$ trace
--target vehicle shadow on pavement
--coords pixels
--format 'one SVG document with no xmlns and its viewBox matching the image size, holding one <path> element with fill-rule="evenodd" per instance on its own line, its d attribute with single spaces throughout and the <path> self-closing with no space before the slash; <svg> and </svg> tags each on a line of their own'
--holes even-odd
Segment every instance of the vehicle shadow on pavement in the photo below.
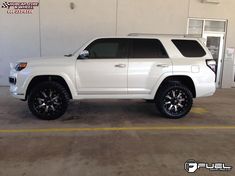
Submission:
<svg viewBox="0 0 235 176">
<path fill-rule="evenodd" d="M 154 103 L 147 103 L 144 101 L 122 100 L 115 100 L 113 101 L 91 101 L 71 102 L 70 104 L 67 113 L 60 119 L 63 121 L 79 120 L 83 120 L 92 122 L 96 123 L 100 121 L 102 123 L 113 121 L 120 121 L 131 120 L 135 121 L 142 118 L 146 120 L 147 119 L 151 119 L 162 118 L 156 107 Z"/>
</svg>

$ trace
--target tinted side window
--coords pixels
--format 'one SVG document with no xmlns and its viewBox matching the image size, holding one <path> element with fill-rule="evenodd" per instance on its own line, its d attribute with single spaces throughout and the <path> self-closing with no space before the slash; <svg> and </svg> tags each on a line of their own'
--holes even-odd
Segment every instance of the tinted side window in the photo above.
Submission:
<svg viewBox="0 0 235 176">
<path fill-rule="evenodd" d="M 91 43 L 91 44 L 85 49 L 89 51 L 89 58 L 101 58 L 99 59 L 106 58 L 125 58 L 127 57 L 128 47 L 128 40 L 126 39 L 121 39 L 110 38 L 106 39 L 98 39 Z"/>
<path fill-rule="evenodd" d="M 195 40 L 172 40 L 172 41 L 174 44 L 176 46 L 183 56 L 188 57 L 202 57 L 206 55 L 206 53 L 200 44 Z"/>
<path fill-rule="evenodd" d="M 156 39 L 132 39 L 132 43 L 131 58 L 168 58 L 168 56 L 165 49 L 160 41 Z"/>
</svg>

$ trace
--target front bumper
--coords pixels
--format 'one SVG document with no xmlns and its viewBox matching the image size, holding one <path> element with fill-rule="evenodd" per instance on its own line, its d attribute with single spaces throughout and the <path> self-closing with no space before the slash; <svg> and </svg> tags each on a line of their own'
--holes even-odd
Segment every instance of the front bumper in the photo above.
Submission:
<svg viewBox="0 0 235 176">
<path fill-rule="evenodd" d="M 14 77 L 9 77 L 9 83 L 15 85 L 16 85 L 17 81 L 18 80 Z"/>
<path fill-rule="evenodd" d="M 22 83 L 24 82 L 21 75 L 18 73 L 20 72 L 18 72 L 13 69 L 12 69 L 10 73 L 9 79 L 10 87 L 10 94 L 14 97 L 18 99 L 23 99 L 24 101 L 25 97 L 25 92 L 24 87 Z"/>
<path fill-rule="evenodd" d="M 19 94 L 15 92 L 10 92 L 13 97 L 18 99 L 25 100 L 25 95 L 23 94 Z"/>
<path fill-rule="evenodd" d="M 19 92 L 18 90 L 19 90 L 17 86 L 12 84 L 10 84 L 10 94 L 14 97 L 19 99 L 23 99 L 24 101 L 25 97 L 25 94 Z"/>
</svg>

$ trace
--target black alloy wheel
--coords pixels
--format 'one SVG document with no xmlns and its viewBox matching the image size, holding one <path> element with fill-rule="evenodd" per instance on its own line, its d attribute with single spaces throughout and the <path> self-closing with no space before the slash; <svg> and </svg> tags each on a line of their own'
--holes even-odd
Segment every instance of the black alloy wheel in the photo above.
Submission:
<svg viewBox="0 0 235 176">
<path fill-rule="evenodd" d="M 33 88 L 29 95 L 28 101 L 28 105 L 31 112 L 37 117 L 44 120 L 54 120 L 60 117 L 65 113 L 68 106 L 69 99 L 69 95 L 65 88 L 63 86 L 56 82 L 48 81 L 49 82 L 44 82 L 38 85 Z"/>
<path fill-rule="evenodd" d="M 174 85 L 168 84 L 168 85 L 161 89 L 158 94 L 156 98 L 156 104 L 160 112 L 165 116 L 169 118 L 176 119 L 181 118 L 187 115 L 191 109 L 193 102 L 193 97 L 191 92 L 188 88 L 183 85 Z"/>
</svg>

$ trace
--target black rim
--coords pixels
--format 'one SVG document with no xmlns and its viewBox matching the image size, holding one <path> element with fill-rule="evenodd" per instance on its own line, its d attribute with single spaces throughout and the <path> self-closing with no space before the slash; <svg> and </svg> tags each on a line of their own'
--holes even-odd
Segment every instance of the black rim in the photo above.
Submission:
<svg viewBox="0 0 235 176">
<path fill-rule="evenodd" d="M 63 106 L 62 107 L 63 103 L 60 93 L 56 90 L 52 89 L 43 89 L 37 92 L 35 96 L 33 102 L 35 111 L 40 114 L 43 115 L 49 116 L 54 115 L 60 113 L 61 110 Z"/>
<path fill-rule="evenodd" d="M 187 109 L 189 105 L 189 98 L 187 94 L 183 90 L 179 89 L 173 89 L 168 92 L 167 93 L 164 98 L 164 108 L 167 113 L 174 116 L 175 115 L 179 115 L 185 112 Z"/>
</svg>

